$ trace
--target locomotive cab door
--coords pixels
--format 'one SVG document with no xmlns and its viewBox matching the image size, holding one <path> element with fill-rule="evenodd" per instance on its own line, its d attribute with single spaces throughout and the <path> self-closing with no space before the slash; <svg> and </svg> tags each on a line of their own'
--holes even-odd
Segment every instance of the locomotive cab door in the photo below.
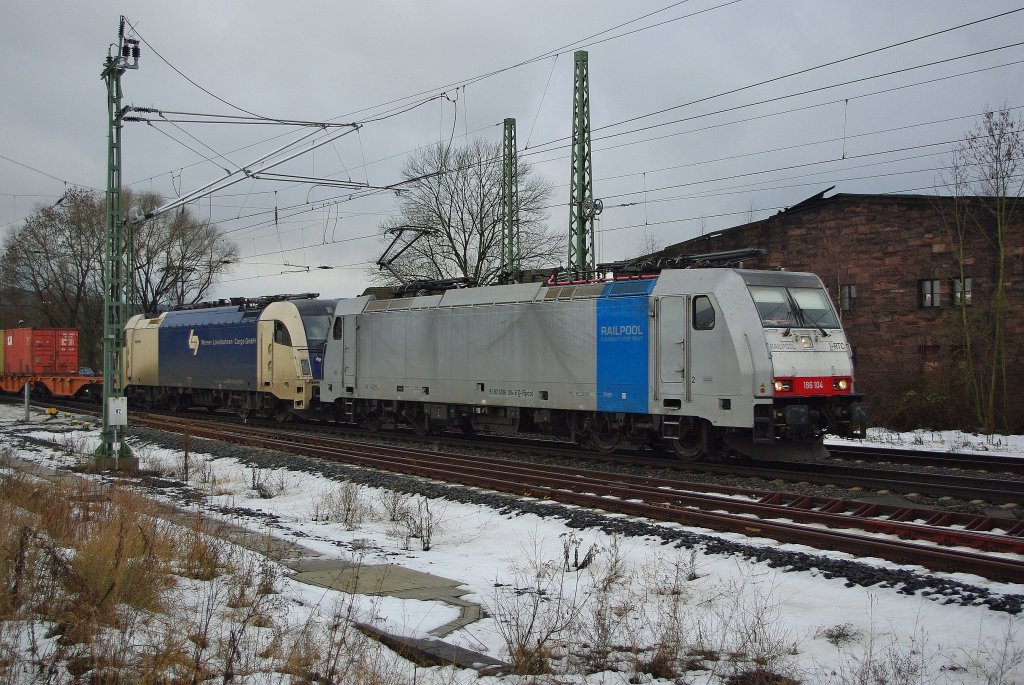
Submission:
<svg viewBox="0 0 1024 685">
<path fill-rule="evenodd" d="M 321 389 L 321 396 L 325 402 L 332 402 L 341 397 L 353 396 L 356 385 L 355 357 L 356 353 L 356 317 L 351 315 L 335 317 L 327 344 L 324 358 L 323 383 Z"/>
<path fill-rule="evenodd" d="M 357 375 L 357 316 L 346 316 L 344 319 L 344 328 L 343 363 L 342 378 L 345 388 L 350 388 L 357 389 Z"/>
<path fill-rule="evenodd" d="M 259 389 L 263 391 L 270 391 L 274 384 L 274 357 L 273 353 L 274 333 L 274 320 L 259 320 L 257 324 L 257 361 L 259 372 L 258 377 Z"/>
<path fill-rule="evenodd" d="M 658 349 L 657 354 L 658 376 L 657 380 L 663 395 L 680 397 L 685 395 L 689 385 L 686 381 L 687 371 L 686 355 L 687 347 L 687 327 L 688 297 L 680 296 L 664 296 L 657 299 L 657 321 Z"/>
<path fill-rule="evenodd" d="M 258 360 L 260 389 L 281 396 L 288 396 L 287 391 L 281 388 L 278 384 L 286 384 L 297 372 L 293 370 L 289 374 L 289 362 L 294 363 L 292 357 L 292 342 L 290 334 L 286 325 L 280 321 L 269 319 L 258 321 L 257 329 L 258 333 Z"/>
<path fill-rule="evenodd" d="M 332 402 L 343 393 L 342 380 L 342 371 L 344 355 L 344 317 L 336 316 L 333 321 L 332 330 L 326 344 L 323 368 L 323 384 L 321 388 L 321 397 L 327 402 Z"/>
<path fill-rule="evenodd" d="M 731 403 L 728 398 L 740 395 L 739 380 L 739 352 L 734 345 L 728 326 L 728 319 L 724 316 L 716 300 L 710 295 L 694 295 L 690 297 L 688 337 L 689 380 L 686 399 L 696 404 L 704 416 L 731 416 Z"/>
</svg>

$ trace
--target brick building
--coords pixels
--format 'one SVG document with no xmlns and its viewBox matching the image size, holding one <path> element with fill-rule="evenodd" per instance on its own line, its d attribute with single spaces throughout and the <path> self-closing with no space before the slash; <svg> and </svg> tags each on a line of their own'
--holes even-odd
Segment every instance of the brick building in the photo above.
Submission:
<svg viewBox="0 0 1024 685">
<path fill-rule="evenodd" d="M 815 272 L 821 277 L 841 313 L 855 355 L 859 386 L 883 415 L 901 403 L 931 401 L 937 410 L 955 403 L 963 342 L 959 300 L 965 297 L 973 314 L 981 314 L 990 303 L 995 274 L 994 248 L 980 231 L 969 232 L 965 247 L 965 273 L 961 282 L 951 218 L 959 210 L 992 224 L 982 198 L 966 200 L 934 196 L 837 194 L 827 198 L 823 192 L 766 219 L 730 228 L 668 247 L 652 257 L 694 254 L 744 248 L 763 248 L 766 256 L 745 261 L 744 267 Z M 1024 243 L 1019 216 L 1008 247 L 1006 282 L 1009 309 L 1007 339 L 1009 345 L 1008 388 L 1018 387 L 1024 376 Z M 1006 423 L 1010 429 L 1024 429 L 1024 408 L 1010 409 Z M 945 422 L 956 422 L 959 417 L 953 414 Z"/>
</svg>

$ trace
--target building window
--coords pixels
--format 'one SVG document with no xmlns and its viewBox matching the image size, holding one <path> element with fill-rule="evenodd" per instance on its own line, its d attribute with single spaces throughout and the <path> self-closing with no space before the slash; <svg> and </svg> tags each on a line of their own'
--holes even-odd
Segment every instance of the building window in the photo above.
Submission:
<svg viewBox="0 0 1024 685">
<path fill-rule="evenodd" d="M 972 301 L 972 279 L 968 277 L 963 279 L 955 279 L 951 280 L 952 306 L 971 305 Z"/>
<path fill-rule="evenodd" d="M 941 302 L 940 287 L 941 281 L 938 279 L 927 279 L 919 281 L 919 306 L 923 308 L 930 307 L 941 307 Z"/>
<path fill-rule="evenodd" d="M 846 285 L 840 285 L 840 310 L 844 312 L 853 311 L 857 295 L 856 284 L 848 284 Z"/>
</svg>

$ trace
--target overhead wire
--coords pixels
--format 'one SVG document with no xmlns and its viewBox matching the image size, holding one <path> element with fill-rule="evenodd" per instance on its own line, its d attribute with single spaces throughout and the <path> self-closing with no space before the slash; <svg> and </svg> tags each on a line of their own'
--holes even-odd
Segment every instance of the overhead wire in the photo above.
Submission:
<svg viewBox="0 0 1024 685">
<path fill-rule="evenodd" d="M 376 110 L 394 105 L 390 110 L 385 110 L 373 118 L 367 119 L 361 123 L 374 123 L 402 114 L 437 99 L 443 91 L 452 88 L 469 85 L 516 68 L 562 53 L 572 46 L 587 47 L 581 44 L 595 37 L 602 35 L 684 4 L 690 0 L 680 0 L 667 6 L 574 41 L 554 50 L 500 69 L 439 87 L 426 90 L 379 104 L 329 118 L 328 121 Z M 257 118 L 269 121 L 287 121 L 257 114 L 233 104 L 211 92 L 190 78 L 165 58 L 139 34 L 137 28 L 129 22 L 129 25 L 139 38 L 157 57 L 191 84 L 232 108 Z M 677 21 L 735 4 L 744 0 L 731 0 L 725 3 L 690 14 L 668 20 L 605 40 L 609 40 Z M 408 100 L 430 94 L 437 94 L 409 105 L 404 105 Z M 253 144 L 232 152 L 275 140 L 279 136 Z"/>
<path fill-rule="evenodd" d="M 908 41 L 904 41 L 900 43 L 894 45 L 904 44 L 918 40 L 932 35 L 936 35 L 960 28 L 964 26 L 968 26 L 983 21 L 987 21 L 993 17 L 989 17 L 989 18 L 978 20 L 974 22 L 969 22 L 965 24 L 961 25 L 957 27 L 952 27 L 948 29 L 944 29 L 943 31 L 936 32 L 915 38 Z M 617 122 L 613 124 L 609 124 L 605 126 L 599 127 L 599 129 L 604 129 L 613 126 L 618 125 L 632 121 L 634 121 L 639 118 L 642 118 L 646 116 L 654 116 L 655 114 L 662 113 L 669 110 L 684 106 L 691 103 L 683 103 L 683 104 L 657 112 L 654 112 L 643 115 L 640 117 L 635 117 L 631 119 L 625 120 L 622 122 Z M 974 53 L 956 58 L 950 58 L 953 59 L 959 59 L 971 56 L 976 56 L 991 51 L 979 51 L 981 52 Z M 763 85 L 764 83 L 768 83 L 779 78 L 784 78 L 782 77 L 777 77 L 772 79 L 767 80 L 758 84 L 752 84 L 746 87 L 755 87 L 758 85 Z M 814 89 L 816 90 L 807 91 L 803 93 L 798 93 L 789 95 L 788 97 L 794 97 L 798 95 L 805 94 L 811 92 L 815 92 L 819 89 Z M 864 79 L 856 79 L 858 80 L 851 81 L 844 84 L 837 84 L 828 87 L 837 87 L 837 85 L 847 85 L 850 83 L 855 83 Z M 887 49 L 888 46 L 876 49 L 862 54 L 870 54 L 878 51 L 883 49 Z M 1013 47 L 1018 46 L 1021 44 L 1019 43 L 1008 46 L 1004 46 L 1001 48 L 995 48 L 992 50 L 1005 49 L 1008 47 Z M 366 170 L 367 164 L 365 158 L 365 151 L 362 151 L 363 159 L 364 171 Z M 1001 16 L 1015 12 L 1021 10 L 1013 10 L 1013 11 L 1004 13 L 1001 15 L 993 15 L 996 16 Z M 827 66 L 831 63 L 824 65 L 819 65 L 816 67 L 807 70 L 807 71 L 811 70 L 815 68 L 821 68 Z M 899 73 L 905 70 L 897 70 L 884 75 L 890 75 L 895 73 Z M 645 130 L 653 127 L 645 127 L 631 132 L 635 132 Z M 613 134 L 606 137 L 612 137 L 612 135 L 623 135 L 630 132 L 620 132 L 622 133 Z M 844 61 L 850 59 L 852 59 L 857 56 L 853 56 L 832 63 L 837 63 L 839 61 Z M 941 61 L 932 63 L 931 65 L 938 64 L 942 63 L 949 60 L 941 60 Z M 919 65 L 916 67 L 912 67 L 909 69 L 917 68 L 921 68 L 924 66 L 930 66 L 928 65 Z M 663 126 L 674 122 L 666 122 L 668 123 L 659 124 L 656 126 Z M 775 101 L 775 99 L 770 99 L 764 102 L 770 102 Z M 883 75 L 876 75 L 875 77 L 866 77 L 869 78 L 876 78 Z M 360 146 L 362 149 L 362 142 L 360 136 Z M 683 3 L 676 3 L 672 6 L 678 5 Z M 453 133 L 454 131 L 454 123 L 453 125 Z"/>
<path fill-rule="evenodd" d="M 877 79 L 979 56 L 1024 45 L 1024 40 L 1009 44 L 984 50 L 977 51 L 913 66 L 889 71 L 787 94 L 764 99 L 751 103 L 745 103 L 666 122 L 662 122 L 620 132 L 607 134 L 597 139 L 602 140 L 707 117 L 780 101 Z M 638 116 L 591 130 L 599 130 L 641 119 L 656 114 L 652 113 Z M 561 138 L 537 146 L 531 151 L 524 154 L 538 154 L 537 148 L 568 140 L 568 138 Z M 685 104 L 693 104 L 734 92 L 735 90 L 693 101 Z M 659 111 L 664 112 L 687 105 L 679 105 Z"/>
<path fill-rule="evenodd" d="M 197 88 L 218 101 L 234 109 L 245 113 L 260 119 L 271 120 L 276 120 L 272 117 L 268 117 L 258 114 L 234 104 L 212 92 L 195 81 L 179 69 L 168 60 L 145 39 L 134 24 L 126 20 L 126 22 L 136 37 L 165 64 L 180 76 Z"/>
<path fill-rule="evenodd" d="M 56 176 L 2 154 L 0 154 L 0 158 L 6 161 L 51 179 L 62 183 L 66 185 L 71 185 L 99 192 L 99 189 L 83 184 L 73 182 Z"/>
<path fill-rule="evenodd" d="M 766 79 L 668 107 L 593 128 L 592 132 L 598 131 L 639 120 L 748 90 L 786 79 L 805 74 L 906 45 L 993 20 L 1004 18 L 1015 13 L 1024 12 L 1024 7 L 1022 7 L 943 29 L 900 41 L 845 57 Z M 859 81 L 859 80 L 829 86 L 822 89 L 845 85 Z M 989 51 L 981 51 L 967 56 L 975 56 Z M 1021 43 L 1016 43 L 999 49 L 1021 45 Z M 938 64 L 949 60 L 942 60 L 931 64 Z M 889 73 L 899 73 L 904 70 L 898 70 Z M 559 138 L 556 142 L 569 138 Z M 806 92 L 815 92 L 821 88 Z M 915 68 L 929 65 L 921 65 Z"/>
<path fill-rule="evenodd" d="M 461 79 L 436 87 L 424 90 L 379 104 L 342 114 L 334 118 L 353 116 L 382 107 L 399 104 L 411 99 L 433 93 L 437 93 L 456 87 L 473 84 L 500 74 L 567 52 L 572 49 L 578 49 L 598 44 L 586 42 L 597 37 L 687 3 L 690 0 L 680 0 L 667 6 L 574 41 L 527 59 L 475 76 Z M 634 30 L 628 33 L 603 39 L 599 42 L 605 42 L 636 33 L 643 30 L 647 30 L 736 4 L 744 0 L 731 0 L 718 5 L 685 15 Z"/>
<path fill-rule="evenodd" d="M 752 122 L 779 116 L 812 110 L 837 104 L 845 100 L 842 98 L 748 117 L 661 135 L 594 148 L 594 152 L 602 152 L 650 142 L 657 142 L 668 138 L 702 132 L 733 125 Z M 1024 64 L 1024 59 L 933 78 L 851 96 L 845 99 L 856 100 L 890 93 L 911 88 L 918 87 L 965 76 L 969 76 L 997 69 Z M 562 154 L 552 158 L 532 161 L 536 165 L 565 160 L 569 155 Z M 594 137 L 594 142 L 600 142 L 611 136 Z M 685 118 L 672 123 L 684 123 L 694 118 Z M 525 156 L 535 152 L 523 150 Z M 758 101 L 752 105 L 764 104 L 764 101 Z M 552 148 L 547 151 L 552 151 L 557 148 Z"/>
</svg>

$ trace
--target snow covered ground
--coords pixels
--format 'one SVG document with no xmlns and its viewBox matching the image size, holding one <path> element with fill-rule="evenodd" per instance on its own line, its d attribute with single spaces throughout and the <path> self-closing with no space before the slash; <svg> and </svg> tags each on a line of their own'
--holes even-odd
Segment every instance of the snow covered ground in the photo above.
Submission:
<svg viewBox="0 0 1024 685">
<path fill-rule="evenodd" d="M 557 673 L 549 682 L 603 684 L 635 682 L 741 683 L 730 678 L 758 667 L 808 683 L 1005 683 L 1024 683 L 1024 636 L 1022 618 L 980 606 L 947 605 L 920 595 L 901 594 L 898 587 L 860 587 L 810 571 L 786 572 L 744 559 L 665 545 L 661 539 L 614 536 L 598 530 L 568 528 L 560 519 L 439 499 L 428 502 L 435 530 L 429 551 L 385 514 L 390 494 L 364 485 L 355 488 L 306 472 L 279 470 L 258 473 L 237 459 L 191 453 L 189 486 L 205 493 L 204 507 L 268 513 L 276 517 L 273 529 L 259 516 L 232 517 L 233 523 L 285 536 L 328 557 L 349 559 L 364 565 L 390 563 L 459 581 L 468 593 L 462 598 L 483 605 L 489 616 L 444 638 L 448 642 L 506 661 L 526 621 L 551 629 L 550 648 L 543 653 Z M 420 637 L 457 616 L 456 607 L 440 602 L 357 596 L 283 579 L 284 596 L 307 610 L 349 602 L 361 618 L 390 633 Z M 58 441 L 89 453 L 99 441 L 95 427 L 66 433 L 69 417 L 46 420 L 38 414 L 25 426 L 21 408 L 0 407 L 0 440 L 19 458 L 58 468 L 79 464 L 84 457 L 26 443 L 28 437 Z M 900 434 L 872 431 L 870 443 L 1024 454 L 1024 437 L 980 436 L 928 431 Z M 417 669 L 404 664 L 399 683 L 548 682 L 512 676 L 479 676 L 474 670 Z M 171 473 L 182 471 L 181 451 L 136 443 L 142 468 Z M 662 650 L 693 667 L 662 680 L 650 675 Z M 362 509 L 346 523 L 321 519 L 340 498 L 354 496 Z M 1024 594 L 1024 586 L 1002 585 L 955 573 L 953 577 L 1004 594 Z M 289 682 L 285 676 L 262 674 L 245 682 Z M 422 514 L 424 501 L 413 496 L 400 504 Z M 592 563 L 577 571 L 575 559 L 594 551 Z M 265 498 L 252 486 L 261 480 Z M 758 545 L 776 544 L 762 539 L 749 540 Z"/>
</svg>

